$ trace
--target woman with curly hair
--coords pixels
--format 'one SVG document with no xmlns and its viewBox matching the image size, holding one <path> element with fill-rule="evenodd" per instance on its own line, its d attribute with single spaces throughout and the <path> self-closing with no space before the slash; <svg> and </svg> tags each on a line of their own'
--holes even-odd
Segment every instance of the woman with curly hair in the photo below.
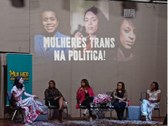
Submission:
<svg viewBox="0 0 168 126">
<path fill-rule="evenodd" d="M 159 104 L 161 97 L 161 90 L 159 89 L 159 85 L 158 83 L 154 81 L 154 82 L 151 83 L 150 89 L 147 90 L 146 97 L 147 95 L 146 99 L 143 99 L 142 102 L 141 107 L 142 119 L 145 120 L 151 120 L 152 118 L 152 112 L 155 107 Z"/>
</svg>

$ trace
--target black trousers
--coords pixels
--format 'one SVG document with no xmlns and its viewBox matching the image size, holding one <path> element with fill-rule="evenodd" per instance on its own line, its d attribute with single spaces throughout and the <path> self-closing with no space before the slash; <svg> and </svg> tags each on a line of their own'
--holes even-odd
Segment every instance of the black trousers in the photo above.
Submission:
<svg viewBox="0 0 168 126">
<path fill-rule="evenodd" d="M 92 116 L 92 111 L 91 110 L 90 103 L 92 103 L 94 98 L 95 97 L 88 97 L 80 104 L 87 107 L 86 108 L 89 110 L 89 116 Z"/>
<path fill-rule="evenodd" d="M 117 116 L 119 120 L 123 120 L 123 117 L 126 104 L 125 102 L 114 101 L 112 104 L 113 105 L 115 110 L 117 114 Z"/>
</svg>

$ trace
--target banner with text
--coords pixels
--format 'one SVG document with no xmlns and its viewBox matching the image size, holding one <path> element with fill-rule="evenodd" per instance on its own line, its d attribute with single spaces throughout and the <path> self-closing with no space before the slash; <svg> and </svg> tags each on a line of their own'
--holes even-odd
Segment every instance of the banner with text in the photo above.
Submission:
<svg viewBox="0 0 168 126">
<path fill-rule="evenodd" d="M 23 77 L 24 81 L 24 83 L 26 91 L 27 92 L 31 94 L 32 92 L 32 55 L 28 54 L 7 54 L 6 58 L 7 62 L 7 92 L 10 92 L 13 86 L 14 81 L 15 77 L 19 76 Z"/>
</svg>

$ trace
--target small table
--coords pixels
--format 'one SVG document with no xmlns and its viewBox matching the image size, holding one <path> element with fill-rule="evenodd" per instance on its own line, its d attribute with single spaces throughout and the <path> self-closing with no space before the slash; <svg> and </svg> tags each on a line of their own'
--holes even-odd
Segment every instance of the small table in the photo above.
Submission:
<svg viewBox="0 0 168 126">
<path fill-rule="evenodd" d="M 103 104 L 91 104 L 91 107 L 92 113 L 96 115 L 96 119 L 104 118 L 104 112 L 106 111 L 110 111 L 110 118 L 112 118 L 112 111 L 114 110 L 114 106 L 111 105 L 111 102 Z"/>
</svg>

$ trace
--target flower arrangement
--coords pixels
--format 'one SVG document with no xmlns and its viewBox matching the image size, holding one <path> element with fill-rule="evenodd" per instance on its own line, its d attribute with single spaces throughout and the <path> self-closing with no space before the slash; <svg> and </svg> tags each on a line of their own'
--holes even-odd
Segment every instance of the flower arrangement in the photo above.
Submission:
<svg viewBox="0 0 168 126">
<path fill-rule="evenodd" d="M 109 102 L 113 99 L 112 98 L 111 96 L 104 93 L 102 94 L 98 94 L 98 95 L 94 97 L 93 103 L 96 104 L 104 104 Z"/>
</svg>

